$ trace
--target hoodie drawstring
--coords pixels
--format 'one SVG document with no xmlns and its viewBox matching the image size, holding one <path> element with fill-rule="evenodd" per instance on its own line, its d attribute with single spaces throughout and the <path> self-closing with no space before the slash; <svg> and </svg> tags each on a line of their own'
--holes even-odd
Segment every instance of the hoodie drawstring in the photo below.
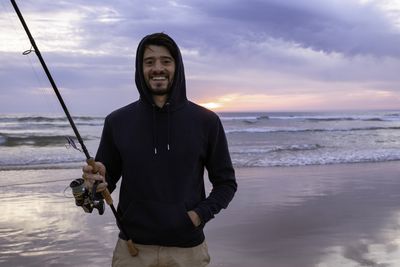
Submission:
<svg viewBox="0 0 400 267">
<path fill-rule="evenodd" d="M 157 130 L 156 119 L 156 115 L 155 104 L 152 105 L 153 119 L 153 140 L 154 154 L 157 154 Z"/>
<path fill-rule="evenodd" d="M 156 112 L 156 105 L 154 104 L 152 104 L 153 122 L 153 141 L 154 153 L 156 156 L 157 152 L 158 143 L 157 136 L 157 131 Z M 171 150 L 170 149 L 170 103 L 168 102 L 164 105 L 166 105 L 167 113 L 167 151 Z"/>
<path fill-rule="evenodd" d="M 167 124 L 168 122 L 167 127 L 167 149 L 169 152 L 170 148 L 170 104 L 168 101 L 166 104 L 167 108 L 167 112 L 168 116 L 167 121 L 168 119 Z"/>
</svg>

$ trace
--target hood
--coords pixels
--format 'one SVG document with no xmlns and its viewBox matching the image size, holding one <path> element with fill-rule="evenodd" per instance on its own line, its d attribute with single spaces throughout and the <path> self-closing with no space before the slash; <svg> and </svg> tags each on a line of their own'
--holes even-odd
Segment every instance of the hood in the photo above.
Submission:
<svg viewBox="0 0 400 267">
<path fill-rule="evenodd" d="M 173 82 L 170 94 L 167 101 L 171 110 L 175 110 L 183 105 L 187 102 L 186 91 L 186 83 L 185 79 L 184 68 L 182 58 L 179 48 L 176 44 L 174 40 L 166 34 L 162 33 L 156 33 L 149 35 L 145 36 L 141 41 L 138 46 L 136 54 L 136 61 L 135 80 L 136 86 L 140 95 L 140 100 L 148 104 L 153 105 L 154 103 L 152 96 L 150 92 L 147 87 L 146 83 L 144 79 L 143 70 L 143 58 L 145 47 L 148 45 L 155 45 L 166 46 L 170 52 L 175 61 L 175 73 Z M 171 46 L 169 47 L 162 43 L 166 42 Z"/>
</svg>

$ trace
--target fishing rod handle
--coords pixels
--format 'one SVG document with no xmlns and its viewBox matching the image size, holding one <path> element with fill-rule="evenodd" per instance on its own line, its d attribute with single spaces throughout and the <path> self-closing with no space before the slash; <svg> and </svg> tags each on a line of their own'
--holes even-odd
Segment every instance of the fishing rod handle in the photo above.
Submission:
<svg viewBox="0 0 400 267">
<path fill-rule="evenodd" d="M 129 253 L 130 253 L 130 255 L 134 257 L 138 255 L 139 251 L 135 246 L 132 240 L 130 239 L 126 241 Z"/>
</svg>

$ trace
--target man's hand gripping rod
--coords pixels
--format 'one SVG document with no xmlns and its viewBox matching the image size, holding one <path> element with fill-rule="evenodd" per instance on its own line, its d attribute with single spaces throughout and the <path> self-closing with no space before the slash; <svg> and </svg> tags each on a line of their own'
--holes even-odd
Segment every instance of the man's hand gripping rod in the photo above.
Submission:
<svg viewBox="0 0 400 267">
<path fill-rule="evenodd" d="M 56 85 L 38 48 L 17 5 L 15 0 L 10 0 L 21 22 L 35 52 L 49 80 L 56 95 L 73 130 L 75 135 L 79 142 L 86 157 L 88 163 L 93 169 L 94 174 L 98 171 L 95 165 L 95 161 L 90 155 L 80 135 L 70 114 Z M 132 256 L 136 256 L 138 253 L 138 249 L 134 245 L 132 239 L 128 235 L 116 210 L 113 203 L 109 190 L 106 188 L 102 193 L 105 200 L 110 207 L 122 232 L 128 239 L 127 243 L 129 251 Z"/>
</svg>

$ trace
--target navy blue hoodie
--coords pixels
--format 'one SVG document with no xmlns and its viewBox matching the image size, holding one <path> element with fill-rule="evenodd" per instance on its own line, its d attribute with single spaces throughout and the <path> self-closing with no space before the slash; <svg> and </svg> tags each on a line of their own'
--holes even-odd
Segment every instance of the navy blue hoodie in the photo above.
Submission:
<svg viewBox="0 0 400 267">
<path fill-rule="evenodd" d="M 142 67 L 146 36 L 139 45 L 136 56 L 136 67 L 135 80 L 140 96 L 139 100 L 113 112 L 106 117 L 100 145 L 95 159 L 106 166 L 106 177 L 110 192 L 114 190 L 118 181 L 122 176 L 118 212 L 121 216 L 123 225 L 134 242 L 142 244 L 184 247 L 192 247 L 204 242 L 203 226 L 231 201 L 237 188 L 237 184 L 228 149 L 226 137 L 220 120 L 216 114 L 187 100 L 184 70 L 181 54 L 174 41 L 166 35 L 176 48 L 175 53 L 171 53 L 175 60 L 176 69 L 172 89 L 167 102 L 162 109 L 156 106 L 145 84 Z M 193 225 L 187 212 L 192 209 L 200 216 L 202 223 L 198 228 Z M 205 167 L 213 187 L 211 192 L 207 197 L 203 179 Z M 121 232 L 120 238 L 126 239 Z"/>
</svg>

